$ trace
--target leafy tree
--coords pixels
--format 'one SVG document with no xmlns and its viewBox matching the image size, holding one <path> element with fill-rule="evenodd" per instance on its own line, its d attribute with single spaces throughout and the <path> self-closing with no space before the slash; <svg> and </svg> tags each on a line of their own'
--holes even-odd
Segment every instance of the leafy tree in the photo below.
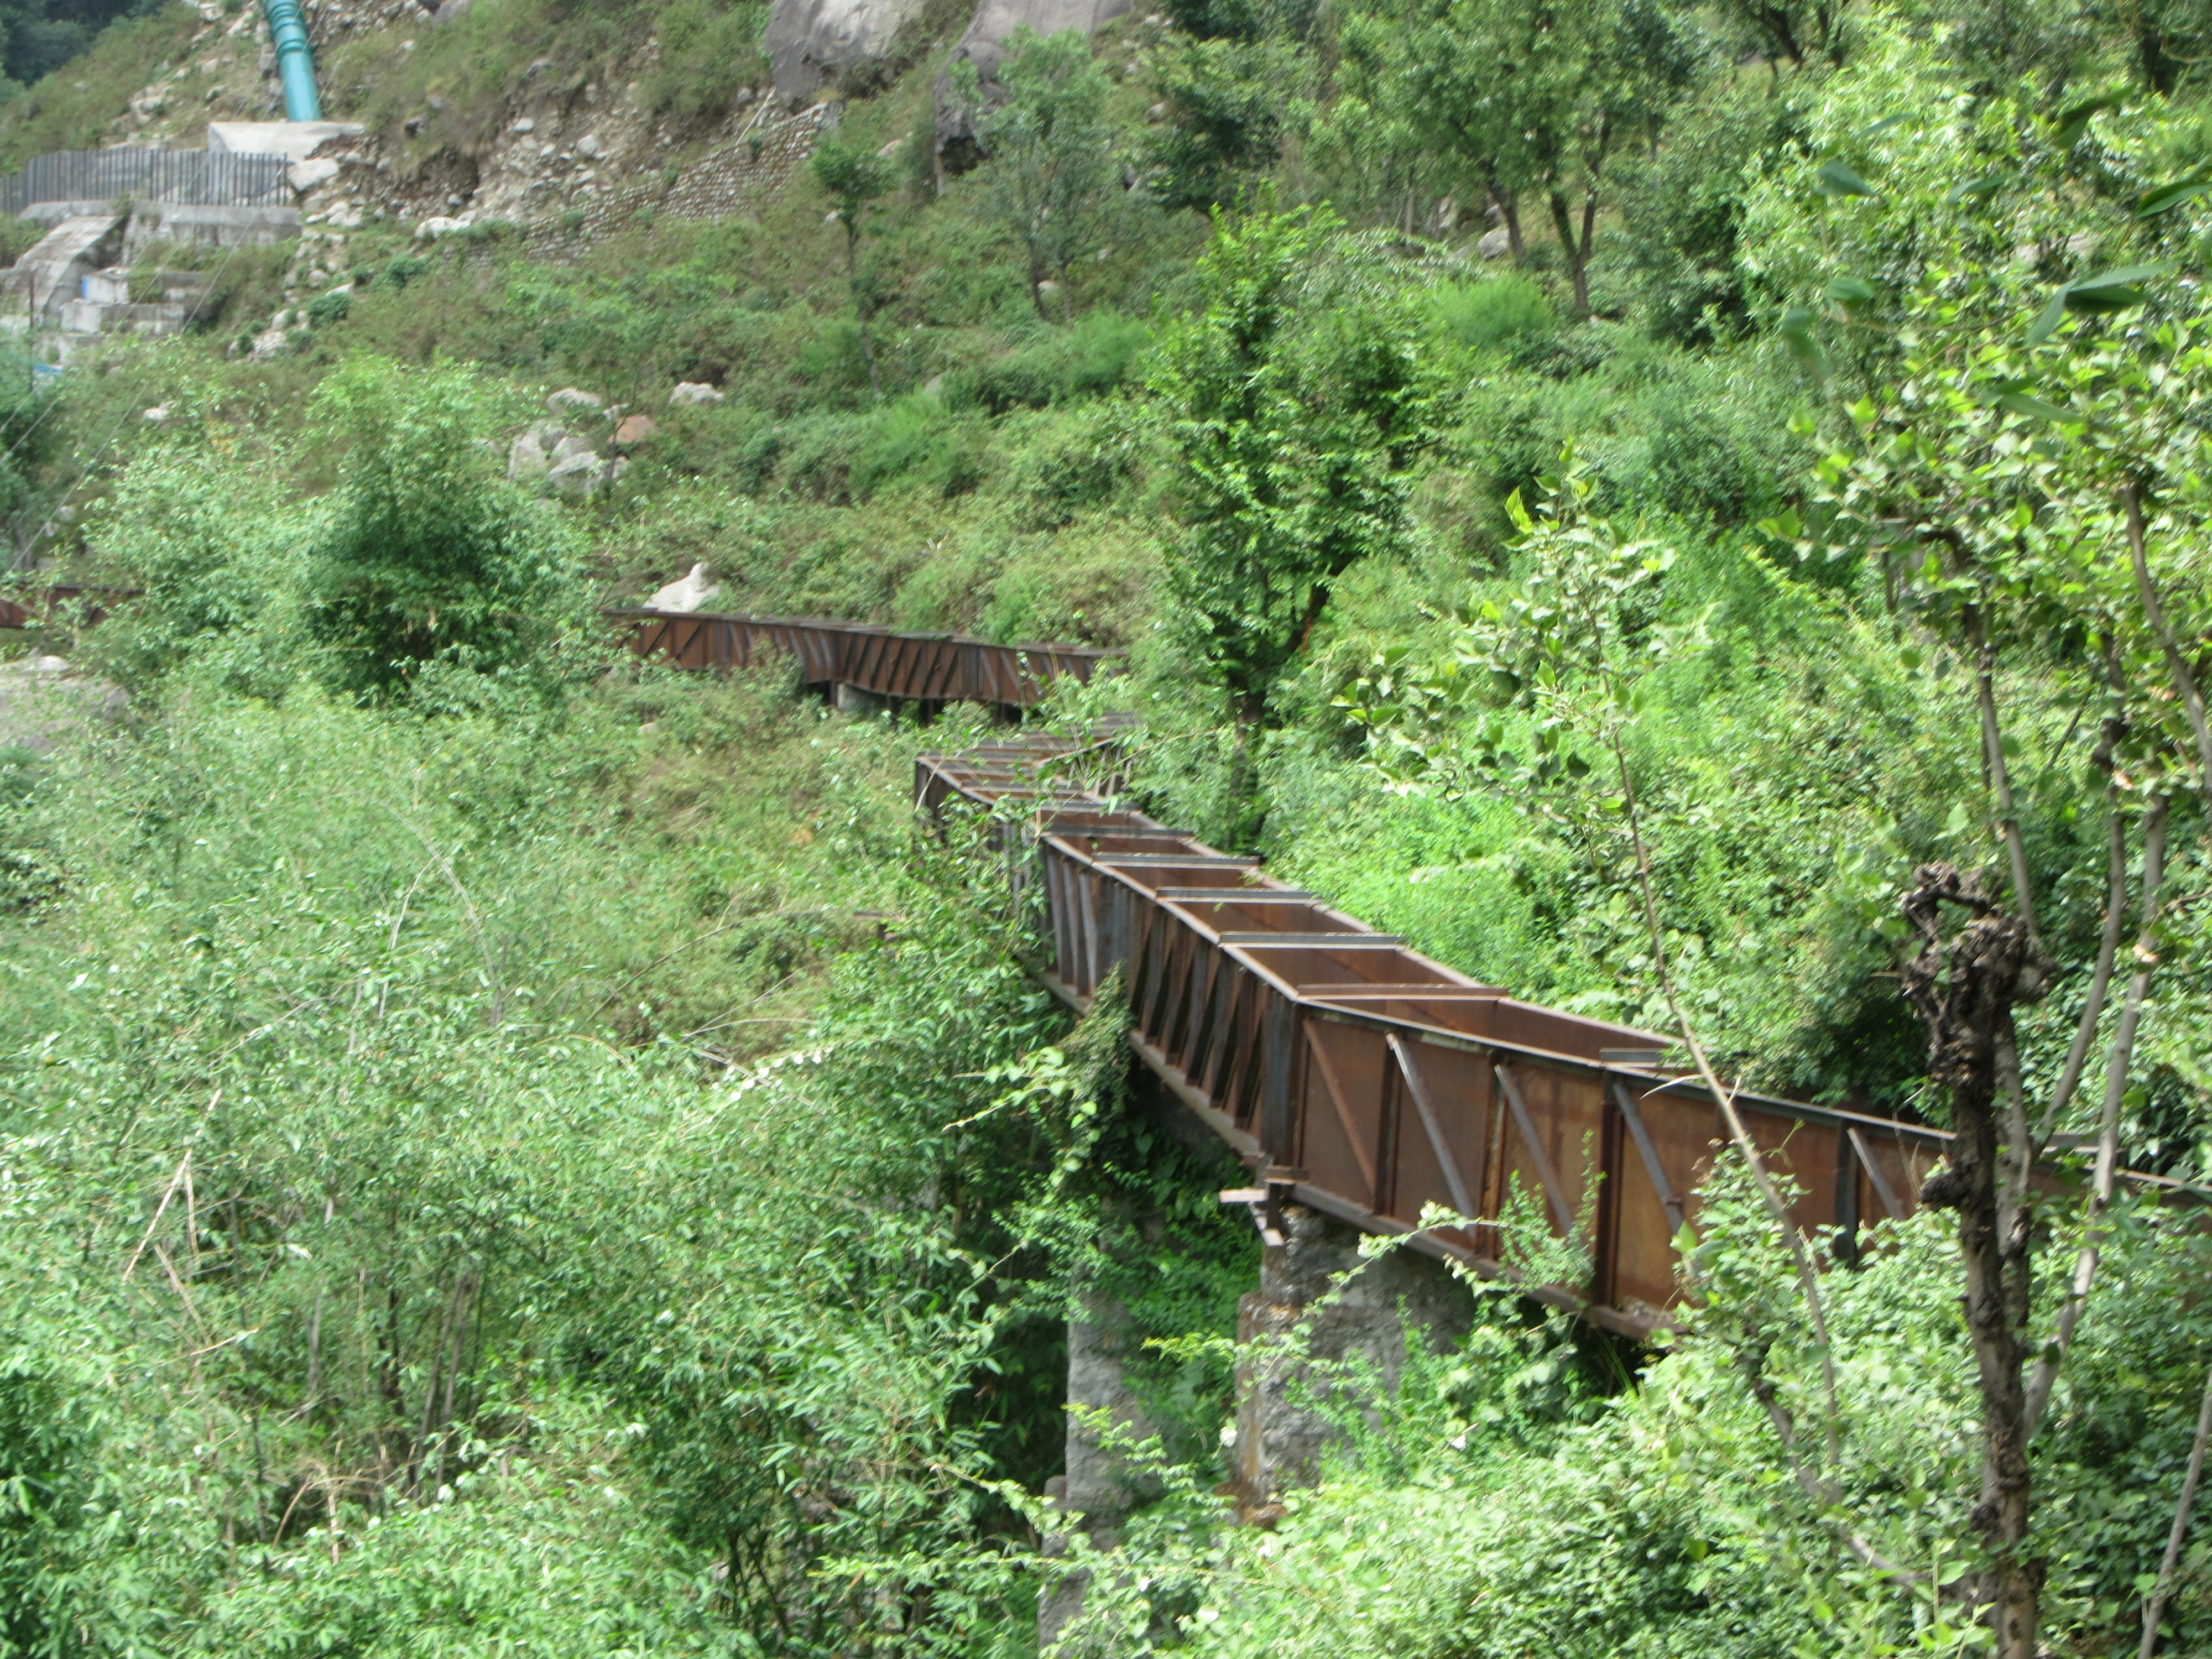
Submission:
<svg viewBox="0 0 2212 1659">
<path fill-rule="evenodd" d="M 1169 554 L 1175 614 L 1227 693 L 1239 736 L 1231 793 L 1246 837 L 1257 827 L 1250 750 L 1279 676 L 1305 647 L 1340 576 L 1362 559 L 1395 553 L 1405 544 L 1408 469 L 1435 441 L 1441 395 L 1420 341 L 1420 313 L 1346 237 L 1328 209 L 1260 210 L 1220 223 L 1196 270 L 1202 307 L 1169 331 L 1151 386 L 1164 404 L 1179 459 L 1183 532 Z"/>
<path fill-rule="evenodd" d="M 1105 107 L 1110 88 L 1085 34 L 1074 29 L 1043 38 L 1024 25 L 1011 36 L 997 76 L 1006 100 L 981 119 L 981 137 L 989 159 L 981 179 L 991 213 L 1018 235 L 1026 252 L 1030 295 L 1040 317 L 1049 320 L 1042 289 L 1048 271 L 1059 281 L 1061 321 L 1072 320 L 1069 270 L 1073 261 L 1098 245 L 1122 192 Z M 963 96 L 973 109 L 985 107 L 972 63 L 958 64 Z"/>
<path fill-rule="evenodd" d="M 1723 0 L 1719 14 L 1751 34 L 1768 58 L 1800 66 L 1816 55 L 1840 62 L 1844 45 L 1842 20 L 1847 0 Z"/>
<path fill-rule="evenodd" d="M 1317 0 L 1168 0 L 1161 9 L 1178 28 L 1198 40 L 1231 40 L 1248 43 L 1267 40 L 1303 41 L 1310 35 L 1318 9 Z"/>
<path fill-rule="evenodd" d="M 156 9 L 161 0 L 7 0 L 0 5 L 0 74 L 24 86 L 36 82 L 87 50 L 101 30 L 118 18 L 143 15 Z"/>
<path fill-rule="evenodd" d="M 1209 214 L 1236 199 L 1252 175 L 1273 165 L 1279 155 L 1283 135 L 1306 77 L 1306 60 L 1292 46 L 1281 40 L 1220 38 L 1175 42 L 1161 51 L 1158 88 L 1169 118 L 1146 152 L 1151 192 L 1170 210 L 1188 208 Z"/>
<path fill-rule="evenodd" d="M 1498 206 L 1516 258 L 1523 249 L 1522 198 L 1534 192 L 1547 211 L 1568 269 L 1577 313 L 1589 310 L 1589 261 L 1613 162 L 1633 142 L 1654 148 L 1672 100 L 1694 78 L 1702 52 L 1692 33 L 1656 0 L 1602 0 L 1589 5 L 1560 5 L 1554 0 L 1415 0 L 1406 9 L 1360 12 L 1346 20 L 1346 50 L 1366 96 L 1386 117 L 1403 122 L 1422 143 L 1449 155 Z"/>
<path fill-rule="evenodd" d="M 848 279 L 872 392 L 878 398 L 882 391 L 870 325 L 877 304 L 872 270 L 864 270 L 859 254 L 864 222 L 874 202 L 890 191 L 896 182 L 892 166 L 884 158 L 830 137 L 820 143 L 809 162 L 814 178 L 836 204 L 835 210 L 845 234 Z"/>
</svg>

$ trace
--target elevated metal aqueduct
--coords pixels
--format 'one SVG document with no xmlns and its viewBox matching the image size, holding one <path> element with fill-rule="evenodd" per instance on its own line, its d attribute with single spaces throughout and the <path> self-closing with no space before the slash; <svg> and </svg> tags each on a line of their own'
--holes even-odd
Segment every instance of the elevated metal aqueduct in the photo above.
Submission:
<svg viewBox="0 0 2212 1659">
<path fill-rule="evenodd" d="M 1524 1287 L 1617 1334 L 1650 1336 L 1679 1301 L 1675 1244 L 1726 1130 L 1700 1081 L 1665 1063 L 1665 1038 L 1522 1001 L 1436 962 L 1238 858 L 1054 774 L 1085 743 L 1028 729 L 957 755 L 923 754 L 915 763 L 918 805 L 933 812 L 961 802 L 996 812 L 998 844 L 1016 895 L 1042 895 L 1035 971 L 1070 1006 L 1083 1010 L 1116 968 L 1125 975 L 1133 1048 L 1160 1085 L 1243 1160 L 1251 1183 L 1222 1196 L 1249 1206 L 1267 1247 L 1260 1303 L 1296 1301 L 1312 1273 L 1290 1260 L 1318 1216 L 1365 1234 L 1413 1234 L 1426 1206 L 1441 1206 L 1475 1224 L 1418 1233 L 1414 1247 L 1495 1278 L 1510 1273 L 1500 1231 L 1516 1192 L 1588 1254 L 1589 1282 Z M 1114 653 L 1066 644 L 1015 646 L 828 621 L 624 610 L 611 611 L 635 653 L 700 670 L 743 666 L 769 653 L 796 662 L 802 682 L 839 696 L 936 707 L 956 699 L 1029 708 L 1064 674 L 1086 681 Z M 1910 1213 L 1950 1136 L 1927 1126 L 1747 1092 L 1735 1102 L 1772 1168 L 1795 1181 L 1796 1224 L 1850 1261 L 1869 1226 Z M 1287 1460 L 1267 1455 L 1270 1425 L 1251 1427 L 1246 1486 L 1264 1496 Z M 1092 1513 L 1113 1504 L 1109 1477 L 1081 1491 L 1072 1434 L 1069 1503 Z M 0 625 L 25 626 L 27 612 L 0 601 Z M 2182 1190 L 2163 1177 L 2136 1176 L 2138 1188 Z"/>
<path fill-rule="evenodd" d="M 1297 1203 L 1371 1234 L 1412 1232 L 1427 1205 L 1496 1224 L 1515 1186 L 1537 1201 L 1561 1236 L 1582 1227 L 1594 1269 L 1588 1285 L 1530 1287 L 1622 1335 L 1650 1335 L 1677 1299 L 1674 1248 L 1725 1127 L 1699 1080 L 1665 1064 L 1666 1038 L 1532 1004 L 1455 971 L 1236 857 L 1052 774 L 1079 742 L 1026 731 L 958 755 L 922 755 L 916 763 L 918 803 L 1020 808 L 1006 868 L 1017 890 L 1043 890 L 1037 970 L 1057 995 L 1080 1010 L 1116 967 L 1125 971 L 1136 1054 L 1254 1172 L 1246 1192 L 1264 1232 L 1281 1237 L 1280 1206 Z M 696 668 L 742 665 L 767 649 L 793 658 L 805 683 L 927 706 L 957 698 L 1030 708 L 1060 674 L 1087 680 L 1112 652 L 1060 645 L 1014 646 L 817 621 L 628 611 L 633 650 Z M 1931 1127 L 1746 1092 L 1735 1101 L 1771 1167 L 1796 1182 L 1796 1221 L 1849 1260 L 1867 1226 L 1909 1213 L 1951 1137 Z M 1506 1270 L 1494 1224 L 1423 1235 L 1417 1246 L 1495 1275 Z M 2161 1177 L 2132 1176 L 2139 1187 L 2175 1188 Z"/>
</svg>

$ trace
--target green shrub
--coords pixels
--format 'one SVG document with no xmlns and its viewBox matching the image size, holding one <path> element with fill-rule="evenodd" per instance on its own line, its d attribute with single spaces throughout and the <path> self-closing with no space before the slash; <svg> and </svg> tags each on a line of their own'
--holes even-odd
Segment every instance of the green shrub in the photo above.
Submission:
<svg viewBox="0 0 2212 1659">
<path fill-rule="evenodd" d="M 350 290 L 329 292 L 319 295 L 309 302 L 306 309 L 311 325 L 318 326 L 344 320 L 349 313 L 353 296 Z"/>
<path fill-rule="evenodd" d="M 1485 351 L 1513 347 L 1551 335 L 1556 325 L 1549 298 L 1535 282 L 1515 271 L 1498 276 L 1441 285 L 1431 295 L 1431 307 L 1437 328 L 1449 338 L 1472 350 Z"/>
<path fill-rule="evenodd" d="M 102 29 L 90 49 L 0 106 L 0 170 L 18 170 L 32 157 L 48 151 L 97 149 L 110 142 L 110 123 L 149 79 L 149 64 L 167 68 L 185 48 L 203 21 L 194 6 L 156 2 L 150 10 Z"/>
<path fill-rule="evenodd" d="M 854 499 L 864 499 L 893 481 L 909 474 L 935 487 L 939 495 L 949 498 L 971 490 L 981 479 L 981 440 L 970 425 L 952 416 L 935 396 L 914 393 L 888 404 L 871 416 L 868 434 L 854 459 L 848 472 L 848 488 Z"/>
<path fill-rule="evenodd" d="M 994 415 L 1021 405 L 1041 407 L 1071 398 L 1097 395 L 1127 382 L 1149 340 L 1149 330 L 1142 321 L 1104 309 L 1087 313 L 1066 330 L 1038 328 L 1027 344 L 984 366 L 974 377 L 974 395 Z"/>
<path fill-rule="evenodd" d="M 641 85 L 641 98 L 649 109 L 688 122 L 719 117 L 729 109 L 738 90 L 762 76 L 765 67 L 758 46 L 769 7 L 757 0 L 677 0 L 654 11 L 654 28 L 661 46 L 655 67 Z"/>
</svg>

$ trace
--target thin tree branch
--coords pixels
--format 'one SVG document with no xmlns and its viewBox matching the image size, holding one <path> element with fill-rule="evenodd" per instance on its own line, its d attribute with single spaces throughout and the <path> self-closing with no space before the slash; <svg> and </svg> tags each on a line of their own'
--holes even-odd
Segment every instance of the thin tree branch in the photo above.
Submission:
<svg viewBox="0 0 2212 1659">
<path fill-rule="evenodd" d="M 1986 620 L 1979 604 L 1962 607 L 1966 630 L 1974 652 L 1976 693 L 1985 763 L 1998 810 L 1998 826 L 2006 853 L 2016 911 L 2026 927 L 2031 945 L 2040 954 L 2042 947 L 2035 917 L 2023 845 L 2006 760 L 2002 747 L 2002 732 L 1994 690 L 1994 651 L 1988 636 Z"/>
<path fill-rule="evenodd" d="M 1606 734 L 1615 761 L 1623 798 L 1624 815 L 1632 837 L 1641 898 L 1660 988 L 1685 1046 L 1703 1083 L 1718 1106 L 1732 1139 L 1745 1159 L 1753 1182 L 1791 1255 L 1818 1345 L 1826 1408 L 1826 1468 L 1833 1470 L 1838 1460 L 1840 1428 L 1838 1389 L 1832 1351 L 1816 1273 L 1803 1240 L 1735 1103 L 1734 1091 L 1723 1087 L 1675 994 L 1654 896 L 1650 860 L 1620 732 L 1616 726 Z"/>
<path fill-rule="evenodd" d="M 2121 492 L 2125 512 L 2130 552 L 2139 599 L 2149 625 L 2157 638 L 2195 738 L 2198 755 L 2200 787 L 2212 793 L 2212 724 L 2208 724 L 2205 702 L 2195 676 L 2174 639 L 2148 564 L 2139 484 L 2130 481 Z"/>
<path fill-rule="evenodd" d="M 2079 1084 L 2110 984 L 2124 916 L 2128 860 L 2125 817 L 2116 797 L 2108 806 L 2108 893 L 2098 957 L 2087 995 L 2059 1076 L 2033 1137 L 2036 1152 L 2045 1147 Z"/>
<path fill-rule="evenodd" d="M 2130 1072 L 2133 1047 L 2156 958 L 2154 951 L 2163 870 L 2168 801 L 2163 793 L 2151 795 L 2145 812 L 2142 904 L 2135 963 L 2108 1056 L 2098 1149 L 2085 1234 L 2078 1251 L 2071 1287 L 2059 1310 L 2055 1336 L 2042 1350 L 2029 1382 L 2022 1433 L 2031 1441 L 2039 1425 L 2096 1275 L 2101 1246 L 2101 1224 L 2116 1188 L 2118 1120 Z"/>
<path fill-rule="evenodd" d="M 2156 1583 L 2144 1607 L 2142 1635 L 2137 1659 L 2153 1659 L 2162 1613 L 2171 1590 L 2190 1522 L 2195 1495 L 2203 1471 L 2209 1438 L 2212 1440 L 2212 1371 L 2209 1370 L 2192 1447 Z"/>
</svg>

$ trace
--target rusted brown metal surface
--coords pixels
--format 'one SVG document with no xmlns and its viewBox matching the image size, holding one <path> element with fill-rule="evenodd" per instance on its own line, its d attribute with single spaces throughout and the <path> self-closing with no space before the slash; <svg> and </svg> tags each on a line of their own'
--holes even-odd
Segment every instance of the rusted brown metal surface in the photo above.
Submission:
<svg viewBox="0 0 2212 1659">
<path fill-rule="evenodd" d="M 795 660 L 807 685 L 848 685 L 878 696 L 927 703 L 969 700 L 1024 708 L 1041 702 L 1050 681 L 1065 675 L 1086 682 L 1103 662 L 1119 654 L 1109 649 L 1056 644 L 1001 645 L 962 635 L 901 633 L 872 625 L 811 619 L 618 610 L 607 614 L 632 624 L 630 647 L 640 656 L 665 655 L 684 668 L 712 669 L 749 665 L 768 652 Z"/>
<path fill-rule="evenodd" d="M 70 612 L 72 620 L 84 623 L 98 623 L 108 614 L 106 605 L 135 595 L 125 590 L 56 586 L 34 590 L 24 589 L 0 598 L 0 629 L 20 629 L 31 628 L 53 617 L 58 611 Z"/>
<path fill-rule="evenodd" d="M 1124 969 L 1136 1053 L 1245 1160 L 1261 1184 L 1249 1190 L 1263 1221 L 1273 1205 L 1293 1200 L 1376 1234 L 1414 1231 L 1426 1205 L 1438 1205 L 1479 1224 L 1422 1234 L 1416 1244 L 1497 1277 L 1508 1270 L 1501 1229 L 1518 1216 L 1582 1243 L 1591 1267 L 1588 1284 L 1534 1289 L 1615 1331 L 1641 1336 L 1664 1324 L 1678 1295 L 1674 1245 L 1726 1134 L 1717 1107 L 1696 1079 L 1664 1066 L 1662 1036 L 1532 1005 L 1454 971 L 1256 869 L 1137 812 L 1051 778 L 1050 763 L 1072 745 L 1040 734 L 917 761 L 917 799 L 931 811 L 956 800 L 1020 809 L 1000 831 L 1018 893 L 1042 884 L 1040 969 L 1054 991 L 1082 1009 L 1115 967 Z M 1795 1220 L 1850 1257 L 1867 1227 L 1908 1213 L 1950 1137 L 1928 1127 L 1744 1092 L 1735 1101 L 1773 1170 L 1796 1185 Z"/>
</svg>

